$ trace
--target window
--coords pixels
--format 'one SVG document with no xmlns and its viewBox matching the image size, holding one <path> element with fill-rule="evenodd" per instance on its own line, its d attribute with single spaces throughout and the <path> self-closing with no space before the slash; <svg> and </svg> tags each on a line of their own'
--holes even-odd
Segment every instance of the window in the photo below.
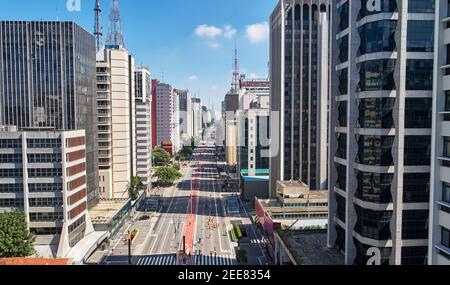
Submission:
<svg viewBox="0 0 450 285">
<path fill-rule="evenodd" d="M 339 102 L 338 113 L 338 126 L 342 127 L 346 127 L 347 125 L 347 101 L 341 101 Z"/>
<path fill-rule="evenodd" d="M 394 141 L 394 137 L 386 136 L 363 136 L 357 135 L 358 147 L 358 155 L 355 162 L 365 165 L 378 166 L 389 166 L 393 165 L 392 148 Z"/>
<path fill-rule="evenodd" d="M 445 182 L 443 183 L 443 187 L 442 200 L 445 202 L 450 203 L 450 184 Z"/>
<path fill-rule="evenodd" d="M 408 5 L 408 12 L 411 13 L 428 13 L 433 14 L 435 9 L 435 0 L 409 0 Z"/>
<path fill-rule="evenodd" d="M 429 203 L 430 185 L 430 173 L 404 173 L 403 192 L 403 203 Z"/>
<path fill-rule="evenodd" d="M 344 95 L 348 94 L 348 69 L 346 68 L 338 71 L 337 71 L 339 83 L 339 88 L 338 86 L 339 91 L 339 95 Z"/>
<path fill-rule="evenodd" d="M 429 166 L 431 162 L 431 136 L 405 136 L 404 162 L 405 166 Z"/>
<path fill-rule="evenodd" d="M 30 207 L 53 207 L 62 206 L 63 204 L 63 199 L 61 198 L 30 198 L 29 201 Z"/>
<path fill-rule="evenodd" d="M 347 171 L 346 166 L 342 165 L 338 163 L 335 163 L 335 164 L 337 175 L 336 187 L 340 189 L 341 190 L 346 191 L 346 169 Z"/>
<path fill-rule="evenodd" d="M 1 139 L 0 142 L 0 148 L 21 148 L 22 146 L 22 140 L 20 139 Z"/>
<path fill-rule="evenodd" d="M 21 168 L 17 168 L 13 169 L 0 169 L 0 178 L 14 178 L 21 177 L 23 176 L 23 172 Z"/>
<path fill-rule="evenodd" d="M 59 139 L 29 139 L 28 138 L 27 143 L 28 148 L 61 148 L 61 143 Z"/>
<path fill-rule="evenodd" d="M 24 202 L 23 199 L 0 199 L 0 207 L 3 208 L 15 208 L 22 207 L 24 206 Z"/>
<path fill-rule="evenodd" d="M 407 240 L 412 239 L 428 239 L 429 215 L 429 210 L 403 210 L 402 233 L 402 238 Z"/>
<path fill-rule="evenodd" d="M 49 213 L 30 213 L 30 221 L 33 222 L 51 222 L 59 220 L 61 220 L 65 217 L 64 216 L 63 212 L 53 212 Z"/>
<path fill-rule="evenodd" d="M 340 63 L 344 63 L 348 61 L 349 47 L 348 34 L 337 41 L 337 44 L 339 48 L 339 59 Z"/>
<path fill-rule="evenodd" d="M 52 154 L 46 153 L 48 154 L 41 153 L 43 154 L 28 154 L 28 162 L 31 163 L 60 163 L 61 161 L 61 154 L 59 153 L 50 153 Z"/>
<path fill-rule="evenodd" d="M 53 168 L 49 169 L 45 168 L 40 168 L 36 169 L 28 169 L 28 171 L 29 177 L 34 178 L 44 177 L 48 178 L 52 178 L 62 176 L 62 172 L 61 168 Z"/>
<path fill-rule="evenodd" d="M 393 77 L 395 68 L 396 60 L 394 59 L 380 59 L 376 60 L 368 61 L 357 64 L 357 67 L 359 75 L 359 81 L 357 89 L 358 92 L 369 91 L 391 90 L 395 90 L 395 82 Z"/>
<path fill-rule="evenodd" d="M 37 236 L 55 235 L 59 235 L 61 233 L 62 229 L 63 228 L 31 228 L 30 231 L 33 234 Z"/>
<path fill-rule="evenodd" d="M 450 137 L 444 137 L 444 156 L 446 157 L 450 157 Z"/>
<path fill-rule="evenodd" d="M 394 36 L 397 24 L 397 21 L 393 20 L 381 20 L 383 21 L 370 22 L 358 28 L 359 35 L 361 40 L 360 46 L 358 52 L 358 56 L 363 55 L 368 53 L 383 52 L 391 52 L 396 49 Z"/>
<path fill-rule="evenodd" d="M 358 101 L 359 113 L 358 122 L 357 126 L 360 128 L 382 128 L 386 129 L 391 128 L 395 128 L 393 117 L 393 109 L 395 104 L 396 98 L 366 98 Z"/>
<path fill-rule="evenodd" d="M 86 220 L 85 221 L 85 216 L 83 216 L 80 218 L 75 222 L 69 226 L 69 234 L 76 230 L 79 227 L 84 224 Z"/>
<path fill-rule="evenodd" d="M 447 247 L 448 248 L 450 248 L 450 230 L 446 229 L 447 228 L 442 227 L 442 240 L 441 244 Z"/>
<path fill-rule="evenodd" d="M 338 219 L 344 222 L 346 221 L 346 202 L 345 198 L 339 195 L 336 195 L 337 208 L 336 215 Z"/>
<path fill-rule="evenodd" d="M 22 154 L 18 153 L 14 153 L 16 154 L 0 154 L 0 163 L 21 163 L 22 161 Z"/>
<path fill-rule="evenodd" d="M 417 59 L 408 59 L 406 69 L 406 90 L 432 90 L 433 84 L 433 60 Z"/>
<path fill-rule="evenodd" d="M 23 184 L 16 183 L 18 184 L 0 184 L 0 193 L 10 193 L 23 192 Z"/>
<path fill-rule="evenodd" d="M 61 192 L 63 189 L 63 187 L 61 183 L 52 183 L 54 184 L 48 183 L 44 183 L 40 184 L 28 184 L 29 192 Z"/>
<path fill-rule="evenodd" d="M 374 203 L 387 204 L 392 202 L 391 187 L 394 176 L 393 174 L 384 174 L 356 171 L 357 187 L 355 196 L 359 199 L 363 201 L 370 202 Z"/>
<path fill-rule="evenodd" d="M 402 265 L 427 265 L 428 249 L 428 247 L 402 247 L 402 252 L 401 250 L 402 258 Z"/>
<path fill-rule="evenodd" d="M 390 222 L 392 217 L 392 211 L 375 211 L 362 208 L 358 206 L 354 206 L 357 214 L 357 222 L 355 226 L 355 231 L 359 234 L 364 237 L 373 239 L 378 240 L 390 240 L 391 238 Z"/>
<path fill-rule="evenodd" d="M 408 21 L 407 42 L 407 51 L 414 52 L 433 52 L 434 42 L 434 21 L 410 20 Z"/>
<path fill-rule="evenodd" d="M 346 159 L 347 159 L 347 135 L 342 133 L 338 133 L 338 149 L 335 156 L 339 158 Z"/>
<path fill-rule="evenodd" d="M 432 98 L 406 98 L 405 103 L 405 128 L 431 128 L 432 122 Z"/>
<path fill-rule="evenodd" d="M 348 28 L 349 24 L 349 1 L 346 2 L 338 8 L 338 13 L 340 18 L 339 25 L 338 33 Z"/>
</svg>

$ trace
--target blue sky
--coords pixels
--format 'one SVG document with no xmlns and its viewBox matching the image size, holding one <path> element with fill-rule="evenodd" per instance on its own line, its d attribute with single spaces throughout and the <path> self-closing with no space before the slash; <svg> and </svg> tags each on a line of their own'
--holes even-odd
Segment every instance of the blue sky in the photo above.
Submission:
<svg viewBox="0 0 450 285">
<path fill-rule="evenodd" d="M 135 57 L 136 63 L 150 66 L 153 78 L 161 79 L 163 74 L 166 82 L 172 84 L 175 88 L 188 89 L 199 96 L 206 105 L 214 103 L 216 111 L 220 110 L 220 104 L 231 83 L 232 62 L 235 38 L 238 46 L 241 71 L 249 76 L 266 76 L 268 71 L 268 23 L 270 14 L 278 0 L 120 0 L 119 3 L 126 46 Z M 81 0 L 81 12 L 69 12 L 66 7 L 66 0 L 0 0 L 0 20 L 73 20 L 89 31 L 93 33 L 93 15 L 94 0 Z M 102 0 L 103 16 L 103 31 L 106 35 L 108 28 L 108 16 L 111 0 Z"/>
</svg>

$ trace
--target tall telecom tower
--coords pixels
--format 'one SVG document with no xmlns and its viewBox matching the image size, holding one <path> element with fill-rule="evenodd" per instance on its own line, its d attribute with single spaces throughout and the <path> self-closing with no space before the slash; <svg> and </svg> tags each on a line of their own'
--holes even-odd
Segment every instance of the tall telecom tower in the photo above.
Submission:
<svg viewBox="0 0 450 285">
<path fill-rule="evenodd" d="M 238 93 L 239 91 L 239 78 L 240 74 L 239 69 L 239 64 L 237 54 L 237 44 L 235 44 L 235 54 L 233 68 L 233 76 L 231 90 L 232 93 Z"/>
<path fill-rule="evenodd" d="M 124 40 L 121 28 L 121 19 L 119 9 L 119 1 L 117 0 L 113 0 L 109 16 L 109 28 L 107 41 L 107 45 L 112 46 L 116 46 L 120 48 L 124 48 L 125 47 Z"/>
<path fill-rule="evenodd" d="M 101 0 L 96 0 L 95 9 L 94 7 L 95 15 L 94 34 L 96 38 L 96 47 L 98 52 L 102 47 L 102 35 L 103 37 L 102 29 L 102 25 L 101 14 L 102 10 L 101 9 Z"/>
</svg>

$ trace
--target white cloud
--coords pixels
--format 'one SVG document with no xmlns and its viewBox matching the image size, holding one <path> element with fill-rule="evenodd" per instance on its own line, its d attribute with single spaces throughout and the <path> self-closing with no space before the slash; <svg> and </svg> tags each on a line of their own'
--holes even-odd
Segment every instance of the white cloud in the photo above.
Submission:
<svg viewBox="0 0 450 285">
<path fill-rule="evenodd" d="M 208 25 L 204 24 L 202 25 L 200 25 L 196 28 L 195 33 L 198 37 L 201 37 L 213 39 L 218 36 L 219 36 L 223 33 L 222 29 L 212 25 Z"/>
<path fill-rule="evenodd" d="M 212 85 L 211 88 L 211 90 L 216 91 L 217 90 L 217 86 L 216 85 Z"/>
<path fill-rule="evenodd" d="M 246 35 L 248 40 L 252 43 L 257 43 L 262 42 L 268 40 L 269 36 L 269 26 L 268 22 L 263 22 L 250 25 L 246 27 Z"/>
<path fill-rule="evenodd" d="M 260 77 L 256 74 L 254 73 L 253 73 L 250 74 L 250 79 L 256 79 Z"/>
<path fill-rule="evenodd" d="M 216 49 L 220 47 L 220 43 L 212 41 L 210 41 L 209 43 L 208 41 L 208 46 L 212 48 Z"/>
<path fill-rule="evenodd" d="M 230 25 L 228 25 L 224 27 L 224 35 L 226 38 L 230 38 L 234 37 L 237 32 L 235 28 L 234 28 Z"/>
<path fill-rule="evenodd" d="M 199 80 L 198 79 L 197 75 L 191 75 L 188 79 L 188 80 L 193 81 Z"/>
</svg>

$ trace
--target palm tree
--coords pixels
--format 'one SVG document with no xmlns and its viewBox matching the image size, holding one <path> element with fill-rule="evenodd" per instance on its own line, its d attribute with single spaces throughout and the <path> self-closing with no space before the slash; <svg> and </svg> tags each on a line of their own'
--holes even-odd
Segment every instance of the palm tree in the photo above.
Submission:
<svg viewBox="0 0 450 285">
<path fill-rule="evenodd" d="M 129 196 L 133 201 L 137 199 L 138 197 L 139 190 L 143 187 L 142 179 L 140 177 L 136 176 L 134 177 L 133 177 L 127 185 L 127 190 L 129 194 Z"/>
</svg>

